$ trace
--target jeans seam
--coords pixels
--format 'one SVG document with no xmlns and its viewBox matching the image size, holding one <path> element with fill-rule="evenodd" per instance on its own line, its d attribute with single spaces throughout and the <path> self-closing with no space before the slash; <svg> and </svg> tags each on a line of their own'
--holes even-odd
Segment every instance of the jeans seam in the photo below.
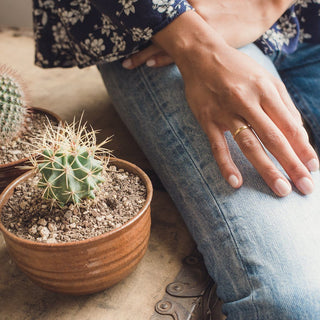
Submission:
<svg viewBox="0 0 320 320">
<path fill-rule="evenodd" d="M 303 63 L 303 65 L 298 65 L 294 68 L 290 67 L 285 67 L 281 68 L 281 63 L 284 59 L 285 61 L 286 56 L 282 56 L 282 60 L 279 64 L 279 68 L 277 68 L 279 72 L 285 72 L 287 70 L 292 70 L 301 68 L 306 66 L 311 65 L 320 61 L 319 57 L 317 57 L 309 58 L 306 63 Z"/>
<path fill-rule="evenodd" d="M 233 243 L 242 266 L 245 271 L 247 281 L 251 290 L 251 300 L 256 312 L 257 320 L 259 319 L 257 306 L 256 308 L 253 298 L 253 294 L 254 292 L 253 287 L 248 275 L 248 271 L 242 260 L 242 256 L 241 255 L 240 250 L 234 237 L 233 233 L 227 220 L 213 193 L 212 192 L 206 180 L 201 173 L 193 158 L 186 149 L 184 144 L 181 140 L 179 136 L 176 132 L 168 119 L 162 110 L 156 96 L 153 94 L 153 90 L 150 87 L 148 78 L 143 69 L 143 67 L 136 69 L 140 72 L 142 81 L 144 82 L 145 86 L 153 100 L 156 105 L 169 126 L 176 137 L 185 151 L 191 161 L 192 164 L 198 173 L 200 178 L 204 183 L 208 191 L 215 203 L 225 222 Z"/>
<path fill-rule="evenodd" d="M 316 136 L 318 142 L 320 138 L 319 134 L 319 130 L 315 130 L 316 124 L 313 119 L 311 115 L 312 115 L 312 112 L 309 112 L 309 108 L 307 106 L 304 102 L 304 100 L 299 93 L 299 92 L 290 80 L 290 78 L 286 77 L 285 72 L 281 73 L 281 77 L 284 81 L 288 90 L 289 91 L 291 96 L 294 101 L 294 103 L 298 106 L 303 117 L 307 121 L 311 128 L 312 132 L 312 133 L 315 137 Z"/>
</svg>

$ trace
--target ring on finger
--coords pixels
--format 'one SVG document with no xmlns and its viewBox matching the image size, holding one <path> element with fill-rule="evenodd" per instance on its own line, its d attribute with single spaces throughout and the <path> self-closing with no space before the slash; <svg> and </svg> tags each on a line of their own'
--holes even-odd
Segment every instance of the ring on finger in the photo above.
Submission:
<svg viewBox="0 0 320 320">
<path fill-rule="evenodd" d="M 248 123 L 247 125 L 244 125 L 240 127 L 237 129 L 236 130 L 233 134 L 233 139 L 237 139 L 236 138 L 243 130 L 250 129 L 251 131 L 251 127 Z"/>
</svg>

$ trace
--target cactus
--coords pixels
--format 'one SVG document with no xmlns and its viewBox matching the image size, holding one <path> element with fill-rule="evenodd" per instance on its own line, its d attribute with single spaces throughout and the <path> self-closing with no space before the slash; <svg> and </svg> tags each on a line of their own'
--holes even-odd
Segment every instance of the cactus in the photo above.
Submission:
<svg viewBox="0 0 320 320">
<path fill-rule="evenodd" d="M 101 175 L 105 162 L 100 156 L 102 154 L 110 154 L 110 151 L 101 146 L 110 141 L 109 137 L 97 146 L 96 141 L 95 130 L 88 131 L 85 126 L 79 121 L 78 127 L 74 120 L 70 125 L 67 124 L 63 127 L 54 128 L 48 125 L 45 136 L 39 141 L 37 153 L 40 158 L 32 158 L 33 165 L 37 168 L 41 175 L 38 187 L 44 188 L 43 198 L 51 199 L 57 202 L 59 206 L 63 207 L 69 203 L 78 204 L 82 203 L 84 199 L 95 199 L 95 191 L 104 180 Z"/>
<path fill-rule="evenodd" d="M 15 72 L 7 67 L 1 64 L 0 69 L 0 143 L 4 143 L 9 140 L 16 138 L 24 129 L 25 120 L 29 110 L 26 106 L 25 93 L 21 81 Z"/>
</svg>

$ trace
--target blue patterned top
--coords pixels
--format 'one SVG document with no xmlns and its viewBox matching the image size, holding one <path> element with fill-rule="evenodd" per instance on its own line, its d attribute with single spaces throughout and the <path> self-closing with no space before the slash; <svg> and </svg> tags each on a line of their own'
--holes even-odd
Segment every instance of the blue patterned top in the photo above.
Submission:
<svg viewBox="0 0 320 320">
<path fill-rule="evenodd" d="M 192 8 L 186 0 L 38 0 L 33 0 L 33 10 L 36 51 L 35 64 L 44 68 L 77 66 L 81 68 L 104 61 L 111 62 L 126 57 L 142 48 L 147 46 L 152 36 L 170 23 L 174 19 L 186 11 Z M 275 51 L 293 52 L 299 42 L 309 42 L 320 43 L 320 0 L 297 0 L 280 18 L 275 24 L 255 42 L 267 55 Z"/>
</svg>

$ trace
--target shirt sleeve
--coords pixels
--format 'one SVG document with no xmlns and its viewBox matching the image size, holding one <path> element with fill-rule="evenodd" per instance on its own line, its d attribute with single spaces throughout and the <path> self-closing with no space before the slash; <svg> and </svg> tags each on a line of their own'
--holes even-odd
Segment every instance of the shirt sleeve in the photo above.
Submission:
<svg viewBox="0 0 320 320">
<path fill-rule="evenodd" d="M 127 57 L 136 52 L 148 44 L 152 36 L 170 23 L 181 14 L 193 8 L 186 0 L 67 0 L 33 0 L 34 8 L 33 12 L 36 47 L 36 65 L 43 67 L 68 67 L 77 66 L 81 68 L 102 62 L 112 62 Z"/>
<path fill-rule="evenodd" d="M 169 24 L 173 20 L 186 11 L 192 9 L 191 5 L 185 0 L 112 0 L 91 0 L 92 4 L 102 13 L 108 16 L 115 25 L 126 29 L 134 35 L 136 29 L 143 30 L 150 29 L 150 36 L 156 33 Z"/>
</svg>

